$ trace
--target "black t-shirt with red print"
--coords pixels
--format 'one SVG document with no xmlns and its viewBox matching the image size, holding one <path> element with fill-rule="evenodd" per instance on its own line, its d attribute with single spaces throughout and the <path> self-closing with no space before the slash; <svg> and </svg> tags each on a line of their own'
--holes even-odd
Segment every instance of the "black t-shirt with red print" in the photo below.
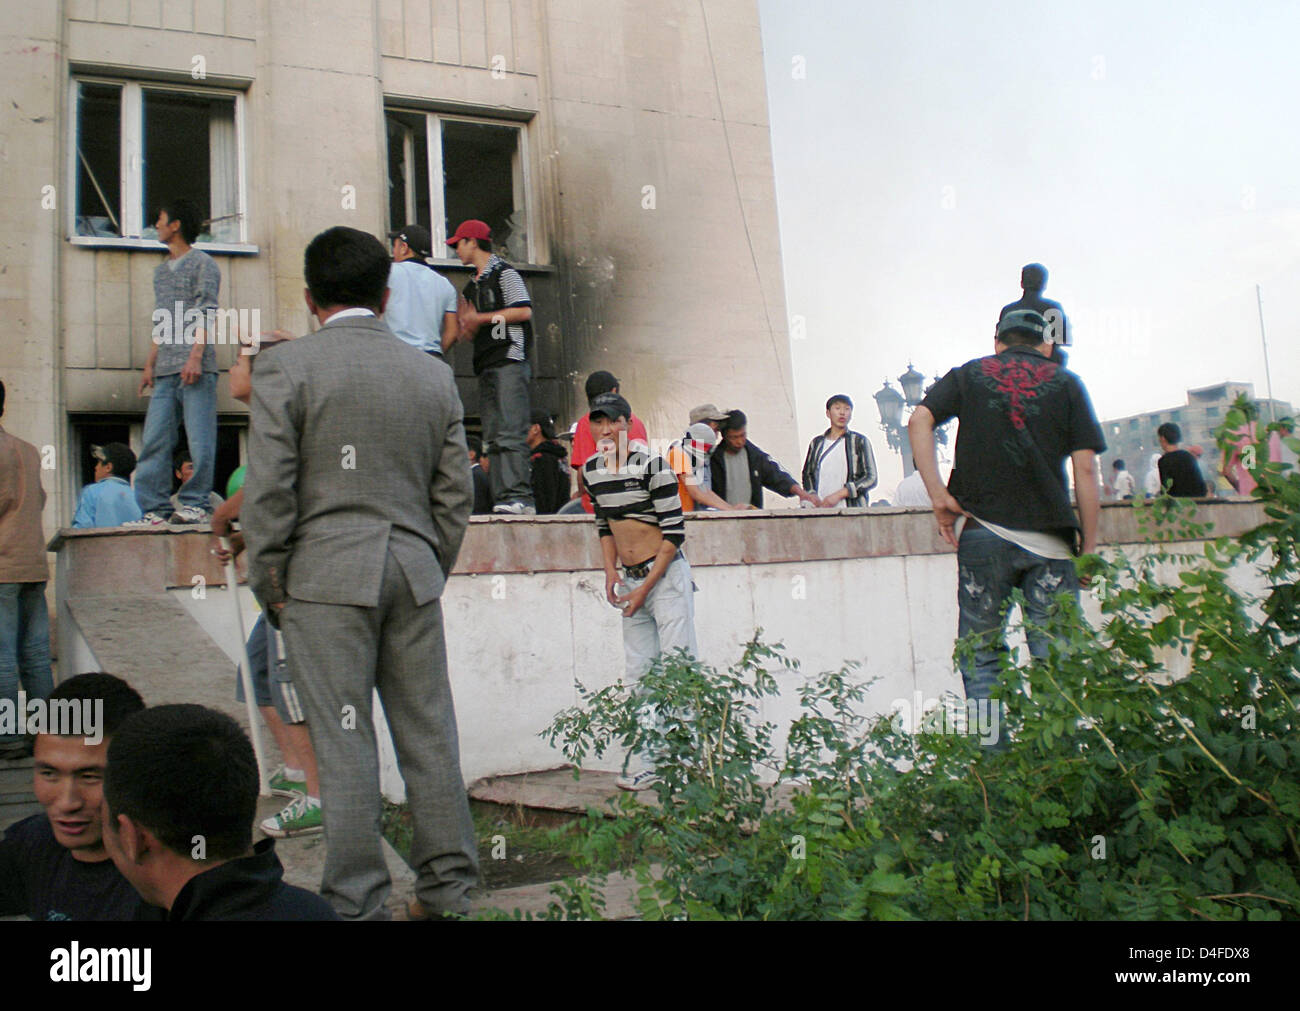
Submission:
<svg viewBox="0 0 1300 1011">
<path fill-rule="evenodd" d="M 1072 511 L 1066 516 L 1063 505 L 1069 499 L 1064 463 L 1073 451 L 1090 448 L 1099 454 L 1107 448 L 1087 393 L 1079 378 L 1029 347 L 1011 347 L 999 354 L 976 359 L 950 371 L 931 388 L 922 404 L 934 415 L 936 426 L 956 417 L 959 421 L 954 465 L 948 484 L 949 491 L 963 507 L 978 518 L 1013 529 L 1063 532 L 1078 525 Z M 1035 461 L 1033 447 L 1037 447 L 1041 462 Z M 1060 487 L 1048 486 L 1049 475 Z"/>
</svg>

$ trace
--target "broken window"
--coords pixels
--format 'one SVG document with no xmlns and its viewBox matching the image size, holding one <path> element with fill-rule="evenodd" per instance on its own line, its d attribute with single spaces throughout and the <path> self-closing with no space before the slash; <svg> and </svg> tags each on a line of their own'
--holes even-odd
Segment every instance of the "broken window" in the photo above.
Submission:
<svg viewBox="0 0 1300 1011">
<path fill-rule="evenodd" d="M 413 222 L 428 227 L 434 238 L 435 256 L 455 257 L 445 242 L 461 221 L 472 218 L 485 221 L 493 231 L 494 249 L 511 262 L 534 262 L 535 253 L 530 239 L 524 130 L 521 126 L 426 113 L 386 109 L 389 181 L 389 217 L 391 230 Z"/>
<path fill-rule="evenodd" d="M 81 83 L 79 91 L 76 148 L 76 235 L 119 236 L 123 234 L 121 227 L 121 86 Z"/>
<path fill-rule="evenodd" d="M 245 243 L 247 231 L 242 211 L 240 112 L 240 95 L 124 83 L 78 81 L 77 86 L 75 208 L 72 234 L 85 237 L 144 239 L 156 238 L 155 223 L 161 201 L 185 197 L 197 203 L 206 220 L 198 242 Z"/>
</svg>

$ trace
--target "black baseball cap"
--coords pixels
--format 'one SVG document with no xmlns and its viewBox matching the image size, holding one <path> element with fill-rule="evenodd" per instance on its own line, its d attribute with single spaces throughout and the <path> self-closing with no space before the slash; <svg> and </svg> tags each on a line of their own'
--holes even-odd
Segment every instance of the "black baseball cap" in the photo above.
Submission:
<svg viewBox="0 0 1300 1011">
<path fill-rule="evenodd" d="M 604 416 L 612 420 L 616 420 L 620 417 L 630 420 L 632 414 L 630 406 L 627 401 L 621 395 L 613 393 L 602 393 L 590 402 L 589 419 L 599 416 Z"/>
<path fill-rule="evenodd" d="M 388 233 L 389 240 L 400 239 L 419 256 L 426 257 L 432 256 L 432 240 L 430 232 L 425 228 L 417 224 L 410 224 L 400 229 Z"/>
</svg>

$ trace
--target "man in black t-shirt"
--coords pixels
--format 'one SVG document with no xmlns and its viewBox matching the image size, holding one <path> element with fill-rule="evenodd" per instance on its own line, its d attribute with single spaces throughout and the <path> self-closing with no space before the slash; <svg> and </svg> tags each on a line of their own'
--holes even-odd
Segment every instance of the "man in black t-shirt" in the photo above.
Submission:
<svg viewBox="0 0 1300 1011">
<path fill-rule="evenodd" d="M 1099 505 L 1096 457 L 1106 446 L 1084 386 L 1076 376 L 1049 359 L 1048 323 L 1040 313 L 1016 309 L 999 319 L 994 355 L 977 359 L 949 372 L 931 388 L 909 423 L 911 450 L 937 517 L 941 536 L 958 550 L 959 636 L 977 632 L 982 639 L 972 662 L 963 658 L 962 673 L 968 700 L 989 698 L 997 679 L 1000 654 L 1006 651 L 1002 610 L 1015 588 L 1025 593 L 1028 622 L 1042 622 L 1057 592 L 1079 590 L 1072 554 L 1078 541 L 1083 554 L 1096 551 Z M 954 417 L 960 418 L 953 468 L 947 488 L 940 481 L 934 441 L 934 429 Z M 1079 507 L 1078 519 L 1071 506 L 1064 469 L 1066 457 L 1071 461 Z M 1030 653 L 1036 657 L 1046 657 L 1048 644 L 1043 635 L 1028 634 Z"/>
<path fill-rule="evenodd" d="M 145 708 L 140 695 L 119 678 L 101 672 L 75 676 L 56 687 L 45 704 L 46 721 L 34 744 L 34 792 L 45 811 L 10 826 L 0 843 L 0 916 L 24 914 L 34 920 L 104 921 L 133 919 L 140 904 L 139 896 L 113 864 L 103 844 L 101 825 L 102 782 L 110 738 L 127 717 Z"/>
<path fill-rule="evenodd" d="M 999 315 L 999 322 L 1011 312 L 1028 310 L 1042 315 L 1047 323 L 1046 339 L 1051 345 L 1050 357 L 1061 366 L 1066 366 L 1066 357 L 1061 348 L 1071 343 L 1068 321 L 1060 303 L 1044 297 L 1043 292 L 1046 286 L 1048 274 L 1047 270 L 1042 264 L 1033 263 L 1023 266 L 1021 276 L 1022 298 L 1003 307 Z"/>
<path fill-rule="evenodd" d="M 1172 497 L 1206 497 L 1208 493 L 1205 481 L 1195 457 L 1188 451 L 1181 448 L 1181 428 L 1175 423 L 1164 423 L 1158 427 L 1156 435 L 1163 453 L 1158 462 L 1159 475 L 1162 487 Z"/>
</svg>

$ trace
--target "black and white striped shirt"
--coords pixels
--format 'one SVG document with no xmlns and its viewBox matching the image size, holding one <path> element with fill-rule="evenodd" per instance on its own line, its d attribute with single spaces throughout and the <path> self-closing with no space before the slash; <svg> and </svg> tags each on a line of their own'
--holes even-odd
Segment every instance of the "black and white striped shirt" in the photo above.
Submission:
<svg viewBox="0 0 1300 1011">
<path fill-rule="evenodd" d="M 676 476 L 663 458 L 650 453 L 646 444 L 638 441 L 630 444 L 626 467 L 616 472 L 608 468 L 603 453 L 597 452 L 583 464 L 583 476 L 593 502 L 598 536 L 611 536 L 610 519 L 630 519 L 658 525 L 664 538 L 680 548 L 684 542 L 685 531 Z"/>
</svg>

